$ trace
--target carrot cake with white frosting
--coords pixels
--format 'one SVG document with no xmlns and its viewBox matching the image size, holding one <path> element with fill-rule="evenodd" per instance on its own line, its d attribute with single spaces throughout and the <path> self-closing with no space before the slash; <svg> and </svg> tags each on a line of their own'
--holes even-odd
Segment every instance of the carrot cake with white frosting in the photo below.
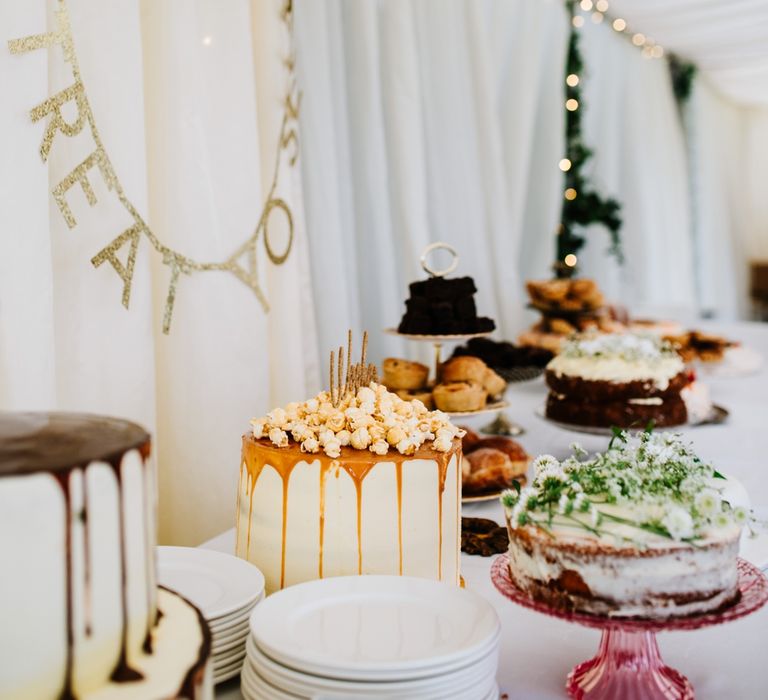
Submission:
<svg viewBox="0 0 768 700">
<path fill-rule="evenodd" d="M 732 506 L 724 499 L 725 478 L 695 455 L 690 446 L 673 433 L 629 435 L 618 431 L 607 451 L 590 459 L 578 445 L 574 445 L 575 455 L 563 461 L 545 454 L 534 461 L 535 477 L 531 486 L 519 492 L 509 490 L 502 495 L 510 537 L 509 556 L 510 574 L 517 585 L 533 597 L 558 608 L 612 616 L 662 618 L 714 611 L 738 600 L 736 562 L 742 525 L 749 519 L 746 509 Z"/>
<path fill-rule="evenodd" d="M 686 405 L 679 394 L 689 381 L 683 361 L 671 345 L 654 336 L 624 333 L 620 334 L 586 334 L 573 337 L 566 341 L 561 352 L 547 364 L 545 379 L 550 390 L 546 407 L 546 416 L 563 422 L 589 426 L 643 426 L 652 420 L 656 426 L 665 427 L 683 424 L 687 419 Z"/>
</svg>

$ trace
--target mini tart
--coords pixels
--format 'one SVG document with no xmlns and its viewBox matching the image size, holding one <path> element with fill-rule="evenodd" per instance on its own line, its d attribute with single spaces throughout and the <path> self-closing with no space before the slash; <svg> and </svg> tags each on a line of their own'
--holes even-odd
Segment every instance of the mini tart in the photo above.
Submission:
<svg viewBox="0 0 768 700">
<path fill-rule="evenodd" d="M 547 385 L 553 392 L 587 401 L 612 401 L 632 399 L 676 396 L 689 382 L 687 371 L 683 370 L 672 377 L 665 388 L 660 389 L 652 379 L 639 379 L 627 382 L 617 382 L 602 380 L 592 380 L 573 375 L 560 374 L 548 368 L 545 372 L 545 380 Z"/>
<path fill-rule="evenodd" d="M 383 361 L 383 384 L 389 389 L 395 391 L 420 389 L 426 385 L 429 372 L 429 368 L 421 363 L 395 358 L 388 358 Z"/>
<path fill-rule="evenodd" d="M 439 410 L 447 412 L 466 412 L 479 410 L 485 407 L 487 399 L 487 393 L 480 384 L 465 382 L 440 383 L 434 387 L 432 394 L 435 405 Z"/>
<path fill-rule="evenodd" d="M 443 383 L 462 382 L 473 382 L 483 386 L 488 369 L 487 365 L 479 358 L 470 356 L 460 356 L 452 358 L 441 365 L 440 374 Z"/>
</svg>

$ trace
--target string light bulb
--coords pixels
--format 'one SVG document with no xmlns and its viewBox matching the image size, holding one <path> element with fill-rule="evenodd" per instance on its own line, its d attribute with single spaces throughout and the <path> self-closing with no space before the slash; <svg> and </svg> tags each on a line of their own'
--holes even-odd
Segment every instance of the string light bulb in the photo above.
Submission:
<svg viewBox="0 0 768 700">
<path fill-rule="evenodd" d="M 609 8 L 609 4 L 608 0 L 598 0 L 596 4 L 596 9 L 601 12 L 605 13 L 608 9 Z"/>
<path fill-rule="evenodd" d="M 570 187 L 572 188 L 567 188 L 564 193 L 565 200 L 572 201 L 577 198 L 577 192 L 574 188 Z"/>
<path fill-rule="evenodd" d="M 571 98 L 566 101 L 565 105 L 567 110 L 570 111 L 575 111 L 578 109 L 579 105 L 578 100 L 574 99 L 576 98 Z"/>
<path fill-rule="evenodd" d="M 572 23 L 574 27 L 579 28 L 583 26 L 584 24 L 584 20 L 583 16 L 579 15 L 577 15 L 572 18 Z"/>
<path fill-rule="evenodd" d="M 562 158 L 559 162 L 558 166 L 561 171 L 566 172 L 571 169 L 572 165 L 571 161 L 567 158 Z"/>
<path fill-rule="evenodd" d="M 564 261 L 565 265 L 572 268 L 576 266 L 577 262 L 577 256 L 571 253 L 565 256 Z"/>
<path fill-rule="evenodd" d="M 635 33 L 632 37 L 632 43 L 636 46 L 641 46 L 645 43 L 646 39 L 645 35 L 641 33 Z"/>
<path fill-rule="evenodd" d="M 566 84 L 570 87 L 575 87 L 579 84 L 580 80 L 578 75 L 571 73 L 566 78 Z"/>
<path fill-rule="evenodd" d="M 592 13 L 591 18 L 591 19 L 594 24 L 598 24 L 602 22 L 604 18 L 604 14 L 598 11 L 597 11 Z"/>
<path fill-rule="evenodd" d="M 653 46 L 651 50 L 651 56 L 654 58 L 659 58 L 663 57 L 664 53 L 664 51 L 663 47 L 657 44 L 658 45 Z"/>
<path fill-rule="evenodd" d="M 626 28 L 627 25 L 625 20 L 621 18 L 618 18 L 614 20 L 612 25 L 614 30 L 618 32 L 623 32 Z"/>
<path fill-rule="evenodd" d="M 587 12 L 591 11 L 593 8 L 593 1 L 591 0 L 581 0 L 580 5 L 581 9 Z"/>
</svg>

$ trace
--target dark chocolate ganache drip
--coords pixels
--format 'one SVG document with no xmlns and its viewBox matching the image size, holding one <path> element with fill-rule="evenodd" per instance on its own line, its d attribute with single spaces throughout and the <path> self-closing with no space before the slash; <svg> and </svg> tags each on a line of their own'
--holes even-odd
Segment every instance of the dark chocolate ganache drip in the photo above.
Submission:
<svg viewBox="0 0 768 700">
<path fill-rule="evenodd" d="M 138 680 L 142 675 L 129 667 L 126 657 L 127 633 L 127 578 L 121 464 L 125 454 L 136 448 L 145 462 L 150 454 L 150 435 L 136 424 L 120 419 L 86 414 L 64 413 L 18 413 L 0 412 L 0 477 L 19 476 L 49 471 L 62 488 L 65 503 L 66 623 L 66 657 L 65 674 L 59 698 L 63 700 L 74 698 L 72 686 L 74 650 L 73 606 L 72 519 L 77 515 L 83 520 L 85 555 L 85 602 L 86 636 L 91 634 L 91 575 L 90 546 L 86 468 L 92 462 L 106 463 L 112 467 L 118 484 L 120 543 L 122 624 L 121 647 L 112 679 L 116 681 Z M 72 471 L 82 469 L 83 507 L 79 514 L 73 513 L 70 483 Z"/>
</svg>

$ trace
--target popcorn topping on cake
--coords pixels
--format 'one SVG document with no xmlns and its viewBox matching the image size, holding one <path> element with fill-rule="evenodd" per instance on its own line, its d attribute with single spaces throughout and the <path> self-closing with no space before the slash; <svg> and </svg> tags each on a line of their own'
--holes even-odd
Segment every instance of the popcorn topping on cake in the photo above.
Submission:
<svg viewBox="0 0 768 700">
<path fill-rule="evenodd" d="M 349 393 L 343 397 L 337 406 L 333 406 L 330 393 L 325 391 L 302 403 L 292 403 L 283 408 L 274 409 L 264 417 L 251 420 L 254 437 L 269 439 L 276 447 L 287 447 L 291 441 L 299 444 L 301 451 L 309 453 L 323 452 L 331 458 L 339 458 L 342 447 L 348 446 L 358 450 L 366 450 L 383 457 L 392 447 L 404 455 L 412 455 L 424 444 L 431 441 L 431 447 L 438 452 L 449 452 L 454 439 L 463 435 L 464 431 L 451 424 L 447 415 L 439 411 L 429 411 L 420 400 L 405 401 L 389 391 L 382 385 L 373 383 L 362 387 L 355 394 Z"/>
</svg>

